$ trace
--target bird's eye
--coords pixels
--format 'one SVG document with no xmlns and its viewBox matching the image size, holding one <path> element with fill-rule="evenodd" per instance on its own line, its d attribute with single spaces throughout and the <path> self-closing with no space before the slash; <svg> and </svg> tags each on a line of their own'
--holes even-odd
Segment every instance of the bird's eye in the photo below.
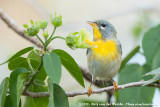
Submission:
<svg viewBox="0 0 160 107">
<path fill-rule="evenodd" d="M 105 24 L 101 24 L 102 28 L 103 27 L 107 26 Z"/>
</svg>

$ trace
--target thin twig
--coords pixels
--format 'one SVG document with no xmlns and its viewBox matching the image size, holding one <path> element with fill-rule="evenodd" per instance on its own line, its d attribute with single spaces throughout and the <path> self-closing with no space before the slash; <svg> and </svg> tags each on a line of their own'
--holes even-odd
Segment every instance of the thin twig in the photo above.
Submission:
<svg viewBox="0 0 160 107">
<path fill-rule="evenodd" d="M 134 82 L 121 85 L 118 86 L 119 91 L 121 89 L 122 90 L 126 88 L 133 87 L 140 87 L 144 85 L 147 81 L 141 81 L 137 82 Z M 39 97 L 49 97 L 50 96 L 48 92 L 41 92 L 35 93 L 27 91 L 27 92 L 22 95 L 27 96 L 28 96 L 36 98 Z M 78 90 L 80 91 L 70 92 L 66 92 L 66 95 L 69 97 L 74 97 L 75 96 L 88 94 L 88 90 Z M 113 91 L 114 89 L 114 87 L 112 86 L 108 86 L 110 87 L 107 87 L 99 89 L 93 90 L 93 94 L 96 94 L 108 91 Z M 150 84 L 152 85 L 147 85 L 147 87 L 155 87 L 160 88 L 160 84 L 155 84 L 157 85 L 153 84 Z"/>
<path fill-rule="evenodd" d="M 34 71 L 29 58 L 27 58 L 27 62 L 31 71 L 32 74 Z"/>
<path fill-rule="evenodd" d="M 37 35 L 36 36 L 43 45 L 44 45 L 44 43 L 41 38 Z"/>
</svg>

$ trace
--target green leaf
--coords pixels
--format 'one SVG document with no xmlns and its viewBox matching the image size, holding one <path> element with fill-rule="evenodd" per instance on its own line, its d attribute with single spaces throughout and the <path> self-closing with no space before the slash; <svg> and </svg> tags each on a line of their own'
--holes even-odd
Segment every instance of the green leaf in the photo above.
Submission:
<svg viewBox="0 0 160 107">
<path fill-rule="evenodd" d="M 148 64 L 144 64 L 143 67 L 143 71 L 142 79 L 145 81 L 150 79 L 154 77 L 150 75 L 146 76 L 143 76 L 145 74 L 151 71 L 152 70 L 150 66 Z"/>
<path fill-rule="evenodd" d="M 49 99 L 50 103 L 50 106 L 48 107 L 54 107 L 54 100 L 53 87 L 53 83 L 51 79 L 49 77 L 48 80 L 48 88 L 50 95 Z"/>
<path fill-rule="evenodd" d="M 5 102 L 8 88 L 9 84 L 9 78 L 7 77 L 5 78 L 4 78 L 0 86 L 0 107 L 4 107 Z"/>
<path fill-rule="evenodd" d="M 46 79 L 47 75 L 44 69 L 44 67 L 41 67 L 40 71 L 39 72 L 35 77 L 35 79 L 37 79 L 43 81 Z"/>
<path fill-rule="evenodd" d="M 30 73 L 29 71 L 24 68 L 18 68 L 16 69 L 11 73 L 9 83 L 9 90 L 11 91 L 9 91 L 13 106 L 14 107 L 18 107 L 19 106 L 20 96 L 21 96 L 24 84 L 23 83 L 24 81 Z"/>
<path fill-rule="evenodd" d="M 158 69 L 154 70 L 152 70 L 152 71 L 145 74 L 144 76 L 153 75 L 155 76 L 151 79 L 149 80 L 148 81 L 148 82 L 143 85 L 147 85 L 157 81 L 160 80 L 160 66 Z"/>
<path fill-rule="evenodd" d="M 39 65 L 41 60 L 41 57 L 38 55 L 40 52 L 39 50 L 34 50 L 30 52 L 27 58 L 30 59 L 32 67 L 36 70 L 38 66 L 37 65 Z M 44 67 L 41 67 L 41 68 L 38 74 L 35 77 L 35 79 L 39 81 L 40 80 L 40 81 L 44 81 L 46 79 L 47 76 L 45 71 L 45 72 Z M 38 62 L 36 63 L 36 64 L 35 63 L 32 63 L 34 61 Z M 32 61 L 32 60 L 34 60 Z M 38 63 L 38 64 L 37 63 Z M 35 65 L 34 65 L 35 64 Z"/>
<path fill-rule="evenodd" d="M 24 105 L 24 107 L 47 107 L 49 102 L 49 97 L 44 97 L 36 98 L 28 97 L 28 96 L 24 99 L 26 99 Z M 35 78 L 33 82 L 33 84 L 31 84 L 31 85 L 28 89 L 28 91 L 36 93 L 39 92 L 47 92 L 48 91 L 48 87 L 46 85 L 45 87 L 45 82 L 40 79 L 36 77 Z M 40 72 L 36 75 L 37 76 Z"/>
<path fill-rule="evenodd" d="M 33 20 L 30 20 L 30 22 L 33 26 L 34 24 Z"/>
<path fill-rule="evenodd" d="M 158 47 L 157 52 L 155 55 L 152 60 L 153 60 L 152 62 L 152 66 L 151 64 L 152 68 L 152 69 L 156 69 L 160 67 L 160 47 L 159 49 Z"/>
<path fill-rule="evenodd" d="M 36 54 L 39 54 L 41 52 L 38 50 L 34 50 L 30 52 L 27 58 L 31 60 L 31 59 L 34 60 L 35 60 L 40 63 L 41 59 L 41 57 Z"/>
<path fill-rule="evenodd" d="M 20 57 L 19 57 L 15 58 L 15 59 L 10 61 L 8 64 L 8 66 L 9 70 L 13 70 L 17 68 L 22 67 L 28 70 L 30 70 L 30 68 L 26 58 Z M 30 59 L 30 62 L 33 68 L 36 69 L 37 69 L 37 68 L 39 64 L 40 63 L 36 61 L 38 60 Z"/>
<path fill-rule="evenodd" d="M 156 75 L 160 73 L 160 68 L 159 68 L 155 70 L 151 70 L 153 71 L 147 73 L 144 75 L 142 76 L 154 75 Z"/>
<path fill-rule="evenodd" d="M 135 54 L 139 52 L 140 46 L 138 46 L 134 48 L 126 57 L 122 60 L 120 70 L 124 68 L 127 63 Z"/>
<path fill-rule="evenodd" d="M 10 95 L 9 94 L 6 98 L 5 105 L 4 107 L 13 107 L 13 106 Z M 3 107 L 2 105 L 1 107 Z"/>
<path fill-rule="evenodd" d="M 147 63 L 150 65 L 152 64 L 153 59 L 156 54 L 160 49 L 159 46 L 160 48 L 160 36 L 159 38 L 160 32 L 160 25 L 157 26 L 152 28 L 147 32 L 145 33 L 142 41 L 142 45 L 144 52 L 144 54 L 146 58 Z"/>
<path fill-rule="evenodd" d="M 123 90 L 118 90 L 118 99 L 117 99 L 119 103 L 123 103 L 124 104 L 128 103 L 137 104 L 135 103 L 140 104 L 145 103 L 149 104 L 147 103 L 152 103 L 152 101 L 154 93 L 155 88 L 151 87 L 145 87 L 141 86 L 143 87 L 135 87 L 127 88 Z M 142 75 L 143 75 L 147 72 L 149 71 L 145 69 L 141 66 L 137 64 L 129 64 L 131 65 L 126 65 L 119 74 L 119 84 L 124 84 L 138 81 L 142 80 Z M 122 106 L 124 107 L 128 107 L 127 104 L 126 106 Z"/>
<path fill-rule="evenodd" d="M 9 59 L 3 63 L 1 64 L 0 65 L 2 65 L 10 61 L 11 61 L 16 58 L 34 49 L 34 47 L 28 47 L 26 48 L 21 50 L 14 55 Z"/>
<path fill-rule="evenodd" d="M 61 62 L 63 65 L 69 72 L 72 76 L 81 86 L 85 87 L 82 73 L 78 65 L 72 57 L 73 56 L 71 56 L 66 52 L 62 50 L 58 49 L 54 49 L 56 50 L 51 51 L 56 54 L 60 57 L 61 61 Z"/>
<path fill-rule="evenodd" d="M 30 52 L 27 58 L 22 57 L 18 57 L 14 59 L 8 63 L 8 68 L 11 70 L 13 70 L 19 67 L 22 67 L 28 69 L 26 70 L 31 70 L 27 61 L 27 59 L 29 59 L 33 69 L 36 70 L 40 63 L 41 58 L 39 57 L 41 56 L 36 55 L 40 52 L 38 50 L 34 50 Z"/>
<path fill-rule="evenodd" d="M 20 65 L 22 65 L 22 63 L 26 62 L 26 58 L 23 58 L 23 57 L 18 57 L 12 60 L 8 63 L 8 68 L 9 68 L 9 70 L 13 70 L 17 68 L 20 67 Z M 28 68 L 27 62 L 26 64 L 23 64 L 24 66 L 21 66 L 22 67 L 26 68 L 26 67 Z M 27 66 L 25 67 L 25 66 Z"/>
<path fill-rule="evenodd" d="M 28 28 L 28 25 L 27 24 L 23 24 L 24 29 L 25 28 Z"/>
<path fill-rule="evenodd" d="M 49 102 L 49 98 L 47 97 L 42 97 L 36 98 L 28 97 L 27 95 L 24 105 L 24 107 L 47 107 L 47 106 Z M 45 92 L 49 90 L 47 89 L 49 88 L 45 87 L 46 88 L 38 86 L 34 85 L 32 85 L 29 90 L 29 91 L 34 92 Z"/>
<path fill-rule="evenodd" d="M 48 77 L 52 79 L 51 80 L 55 83 L 59 84 L 61 76 L 61 62 L 59 56 L 53 53 L 49 53 L 51 54 L 45 54 L 43 57 L 43 65 L 47 75 L 50 76 Z"/>
<path fill-rule="evenodd" d="M 49 98 L 45 97 L 34 98 L 30 97 L 26 97 L 26 103 L 25 101 L 24 107 L 47 107 L 47 106 L 49 102 Z"/>
<path fill-rule="evenodd" d="M 50 96 L 51 104 L 52 106 L 50 107 L 69 107 L 68 96 L 67 98 L 66 94 L 62 88 L 58 85 L 52 82 L 52 80 L 48 79 L 48 85 Z"/>
</svg>

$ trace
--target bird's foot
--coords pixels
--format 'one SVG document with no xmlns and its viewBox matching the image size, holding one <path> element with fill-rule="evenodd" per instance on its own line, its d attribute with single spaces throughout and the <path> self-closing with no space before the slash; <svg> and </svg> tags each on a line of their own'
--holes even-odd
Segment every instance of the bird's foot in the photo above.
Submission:
<svg viewBox="0 0 160 107">
<path fill-rule="evenodd" d="M 114 80 L 114 86 L 113 84 L 114 88 L 114 91 L 117 91 L 118 90 L 118 86 L 116 82 Z"/>
<path fill-rule="evenodd" d="M 93 95 L 92 87 L 90 86 L 89 85 L 88 92 L 88 96 L 90 96 L 92 94 Z"/>
</svg>

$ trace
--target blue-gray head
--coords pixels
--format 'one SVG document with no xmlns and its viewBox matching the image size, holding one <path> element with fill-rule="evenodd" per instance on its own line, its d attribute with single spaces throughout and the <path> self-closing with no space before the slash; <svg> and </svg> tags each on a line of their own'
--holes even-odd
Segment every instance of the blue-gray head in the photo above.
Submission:
<svg viewBox="0 0 160 107">
<path fill-rule="evenodd" d="M 113 25 L 107 21 L 105 20 L 97 20 L 93 22 L 88 21 L 88 25 L 89 23 L 93 28 L 94 35 L 94 39 L 107 39 L 116 38 L 116 31 Z"/>
</svg>

